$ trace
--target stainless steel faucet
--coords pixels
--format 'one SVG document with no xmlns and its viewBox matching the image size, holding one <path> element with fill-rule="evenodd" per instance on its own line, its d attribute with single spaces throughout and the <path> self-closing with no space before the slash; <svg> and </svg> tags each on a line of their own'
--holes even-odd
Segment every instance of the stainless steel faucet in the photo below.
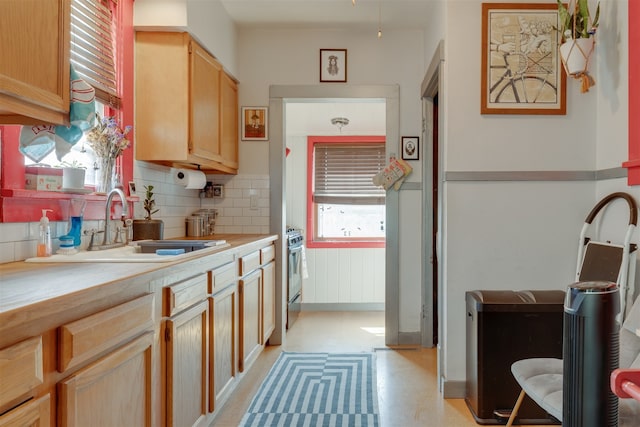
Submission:
<svg viewBox="0 0 640 427">
<path fill-rule="evenodd" d="M 111 210 L 113 198 L 116 194 L 120 197 L 122 204 L 121 220 L 124 226 L 127 227 L 125 219 L 129 216 L 129 211 L 128 206 L 124 192 L 120 188 L 115 188 L 109 192 L 106 202 L 105 211 L 105 225 L 103 231 L 94 231 L 91 235 L 91 239 L 88 250 L 100 250 L 114 248 L 126 245 L 127 243 L 127 238 L 123 239 L 120 238 L 120 230 L 117 231 L 115 240 L 112 240 L 111 219 Z M 95 234 L 102 232 L 105 234 L 101 245 L 94 245 L 94 240 Z M 126 236 L 129 234 L 125 232 L 124 235 Z"/>
</svg>

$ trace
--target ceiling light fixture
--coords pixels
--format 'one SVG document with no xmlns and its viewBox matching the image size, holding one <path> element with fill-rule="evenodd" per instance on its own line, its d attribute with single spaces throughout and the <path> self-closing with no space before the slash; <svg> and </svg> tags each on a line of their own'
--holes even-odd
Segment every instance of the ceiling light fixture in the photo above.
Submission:
<svg viewBox="0 0 640 427">
<path fill-rule="evenodd" d="M 349 119 L 345 117 L 336 117 L 331 119 L 331 124 L 332 124 L 338 127 L 341 133 L 342 127 L 343 127 L 349 124 Z"/>
<path fill-rule="evenodd" d="M 381 3 L 378 3 L 378 30 L 377 37 L 380 39 L 382 37 L 381 20 Z"/>
<path fill-rule="evenodd" d="M 352 0 L 352 5 L 355 6 L 356 0 Z"/>
</svg>

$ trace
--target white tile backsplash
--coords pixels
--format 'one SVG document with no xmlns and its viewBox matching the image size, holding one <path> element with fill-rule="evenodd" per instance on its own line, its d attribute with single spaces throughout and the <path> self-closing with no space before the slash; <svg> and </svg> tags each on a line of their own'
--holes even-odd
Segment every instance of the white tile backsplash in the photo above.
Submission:
<svg viewBox="0 0 640 427">
<path fill-rule="evenodd" d="M 134 218 L 142 218 L 146 215 L 143 207 L 144 185 L 152 185 L 158 211 L 152 218 L 164 220 L 164 238 L 181 237 L 185 235 L 185 218 L 200 208 L 214 208 L 218 210 L 218 217 L 215 228 L 215 234 L 269 234 L 269 175 L 207 175 L 207 181 L 224 185 L 224 198 L 200 198 L 200 190 L 188 190 L 173 182 L 172 168 L 145 162 L 135 162 L 134 171 L 134 181 L 136 185 L 136 194 L 141 199 L 134 207 Z M 0 224 L 0 263 L 18 261 L 35 256 L 39 222 Z M 68 226 L 67 221 L 51 222 L 53 252 L 60 248 L 57 237 L 66 234 Z M 83 230 L 104 228 L 104 221 L 84 221 Z M 251 208 L 250 195 L 257 195 L 257 208 Z M 83 249 L 88 246 L 90 237 L 82 235 Z"/>
<path fill-rule="evenodd" d="M 221 175 L 208 175 L 207 180 L 215 184 L 224 184 L 224 198 L 202 198 L 202 207 L 218 209 L 218 216 L 215 229 L 216 233 L 263 234 L 269 233 L 269 175 L 249 175 L 245 174 L 233 176 Z M 251 208 L 251 195 L 258 196 L 257 208 Z"/>
</svg>

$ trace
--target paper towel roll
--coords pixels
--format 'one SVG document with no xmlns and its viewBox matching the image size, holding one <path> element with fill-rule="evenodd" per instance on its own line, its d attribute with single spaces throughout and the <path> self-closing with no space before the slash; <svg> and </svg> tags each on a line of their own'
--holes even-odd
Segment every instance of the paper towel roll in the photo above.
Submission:
<svg viewBox="0 0 640 427">
<path fill-rule="evenodd" d="M 198 170 L 178 169 L 174 175 L 174 181 L 175 183 L 183 186 L 187 189 L 201 189 L 205 187 L 206 183 L 206 176 L 203 172 Z"/>
</svg>

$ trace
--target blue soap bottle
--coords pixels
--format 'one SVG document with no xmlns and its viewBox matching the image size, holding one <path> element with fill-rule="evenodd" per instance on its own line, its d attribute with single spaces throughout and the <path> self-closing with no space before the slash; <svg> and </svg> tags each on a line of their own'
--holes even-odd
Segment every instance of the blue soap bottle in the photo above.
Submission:
<svg viewBox="0 0 640 427">
<path fill-rule="evenodd" d="M 69 226 L 69 230 L 66 236 L 73 237 L 73 246 L 78 247 L 82 245 L 81 239 L 82 233 L 83 215 L 86 204 L 86 200 L 78 198 L 70 199 Z"/>
</svg>

